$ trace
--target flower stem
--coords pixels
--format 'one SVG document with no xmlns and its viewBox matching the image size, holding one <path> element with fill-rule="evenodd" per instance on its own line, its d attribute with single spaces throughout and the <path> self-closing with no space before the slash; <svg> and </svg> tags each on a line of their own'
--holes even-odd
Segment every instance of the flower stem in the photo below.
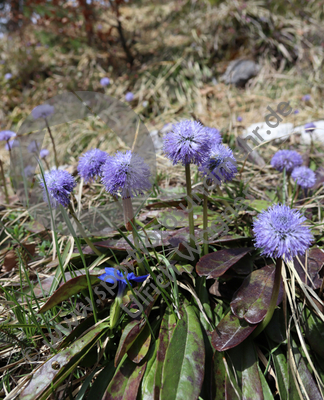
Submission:
<svg viewBox="0 0 324 400">
<path fill-rule="evenodd" d="M 99 256 L 103 255 L 102 254 L 94 245 L 88 238 L 87 235 L 78 219 L 74 212 L 74 211 L 70 203 L 69 208 L 69 210 L 72 216 L 75 221 L 80 232 L 82 236 L 91 249 Z"/>
<path fill-rule="evenodd" d="M 207 193 L 204 189 L 203 202 L 203 226 L 204 250 L 204 255 L 208 254 L 209 247 L 208 244 L 208 214 L 207 216 L 208 210 L 207 204 L 208 202 L 208 191 Z"/>
<path fill-rule="evenodd" d="M 310 151 L 310 155 L 312 155 L 314 146 L 313 133 L 313 131 L 310 132 L 311 142 Z"/>
<path fill-rule="evenodd" d="M 136 258 L 138 266 L 138 271 L 139 275 L 142 275 L 146 273 L 145 268 L 142 263 L 140 259 L 139 243 L 138 241 L 137 232 L 135 232 L 134 225 L 135 227 L 135 222 L 131 197 L 126 197 L 128 198 L 123 198 L 124 218 L 125 226 L 127 230 L 132 232 L 133 239 L 134 245 L 136 252 Z"/>
<path fill-rule="evenodd" d="M 190 246 L 195 249 L 195 239 L 194 224 L 192 198 L 191 180 L 190 167 L 190 163 L 189 163 L 185 165 L 186 182 L 187 192 L 188 211 L 189 215 L 188 214 L 189 220 L 189 228 L 190 242 Z"/>
<path fill-rule="evenodd" d="M 283 205 L 285 204 L 286 196 L 286 168 L 284 168 L 283 171 L 283 185 L 282 200 Z"/>
<path fill-rule="evenodd" d="M 57 169 L 59 165 L 58 163 L 57 154 L 54 140 L 51 130 L 48 123 L 47 118 L 45 118 L 45 121 L 47 128 L 48 131 L 50 136 L 53 148 L 55 163 Z"/>
<path fill-rule="evenodd" d="M 219 196 L 222 197 L 223 197 L 223 194 L 221 190 L 219 185 L 216 185 L 216 190 Z M 230 208 L 230 206 L 228 202 L 226 200 L 222 199 L 220 200 L 225 206 Z"/>
<path fill-rule="evenodd" d="M 2 171 L 0 171 L 3 182 L 4 188 L 5 193 L 6 203 L 9 204 L 9 199 L 7 187 L 4 173 L 3 164 L 1 159 L 0 161 L 0 170 Z"/>
<path fill-rule="evenodd" d="M 255 331 L 254 331 L 252 336 L 255 337 L 259 335 L 266 327 L 270 321 L 273 315 L 277 303 L 280 286 L 281 279 L 282 259 L 283 258 L 278 258 L 276 262 L 275 273 L 273 288 L 269 306 L 266 314 L 264 319 L 263 320 L 258 326 Z"/>
</svg>

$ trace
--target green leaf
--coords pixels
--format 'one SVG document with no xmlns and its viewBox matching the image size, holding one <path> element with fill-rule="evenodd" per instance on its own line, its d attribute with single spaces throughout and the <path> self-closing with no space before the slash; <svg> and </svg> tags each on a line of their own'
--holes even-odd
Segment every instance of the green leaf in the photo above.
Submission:
<svg viewBox="0 0 324 400">
<path fill-rule="evenodd" d="M 264 400 L 273 400 L 274 398 L 267 382 L 264 375 L 261 370 L 258 364 L 258 370 L 262 386 L 262 389 Z M 280 399 L 282 400 L 282 398 Z"/>
<path fill-rule="evenodd" d="M 112 378 L 116 370 L 114 366 L 114 362 L 112 359 L 103 369 L 97 376 L 87 396 L 87 400 L 99 399 L 103 399 L 102 398 L 106 390 L 108 385 Z"/>
<path fill-rule="evenodd" d="M 289 380 L 287 362 L 286 355 L 283 350 L 281 346 L 272 353 L 272 359 L 275 371 L 276 378 L 277 380 L 280 397 L 281 400 L 289 400 L 288 396 L 289 390 Z M 268 339 L 271 349 L 275 348 L 275 343 Z"/>
<path fill-rule="evenodd" d="M 139 400 L 152 400 L 154 397 L 154 384 L 155 374 L 157 362 L 157 351 L 159 343 L 159 339 L 152 344 L 152 345 L 147 356 L 147 365 L 143 379 L 141 385 L 141 390 Z"/>
<path fill-rule="evenodd" d="M 252 324 L 257 324 L 263 320 L 269 307 L 274 282 L 275 268 L 273 265 L 263 267 L 253 272 L 245 278 L 241 286 L 235 294 L 234 293 L 233 299 L 230 304 L 232 312 L 240 319 L 244 318 L 248 322 Z M 281 286 L 277 302 L 277 305 L 281 303 L 283 295 L 283 285 L 281 280 Z"/>
<path fill-rule="evenodd" d="M 241 344 L 235 350 L 241 354 L 241 360 L 242 382 L 242 399 L 264 400 L 262 386 L 258 369 L 258 363 L 254 348 L 253 343 L 249 337 L 245 342 Z"/>
<path fill-rule="evenodd" d="M 308 368 L 304 358 L 302 355 L 293 339 L 291 341 L 292 349 L 294 357 L 298 372 L 300 375 L 303 384 L 308 395 L 311 400 L 324 400 L 320 392 L 314 379 Z"/>
<path fill-rule="evenodd" d="M 165 361 L 163 366 L 161 394 L 161 400 L 196 400 L 199 395 L 203 381 L 204 375 L 205 352 L 204 341 L 199 321 L 193 307 L 189 304 L 185 304 L 182 309 L 182 319 L 179 320 L 173 334 L 169 345 L 167 349 Z"/>
<path fill-rule="evenodd" d="M 304 314 L 305 332 L 306 337 L 313 351 L 317 353 L 321 357 L 324 359 L 324 323 L 321 319 L 317 317 L 315 313 L 314 313 L 306 307 L 304 307 L 303 314 Z"/>
<path fill-rule="evenodd" d="M 165 313 L 162 320 L 159 335 L 157 346 L 158 347 L 157 354 L 157 359 L 154 379 L 153 392 L 154 396 L 154 400 L 159 400 L 160 392 L 162 384 L 162 377 L 163 365 L 165 360 L 166 352 L 175 329 L 176 325 L 176 320 L 173 313 L 168 309 L 166 309 Z"/>
<path fill-rule="evenodd" d="M 255 248 L 233 248 L 231 249 L 226 249 L 211 253 L 201 257 L 196 266 L 196 270 L 199 276 L 207 276 L 207 279 L 212 278 L 216 278 L 222 275 L 237 262 L 247 254 Z"/>
<path fill-rule="evenodd" d="M 245 321 L 238 318 L 230 312 L 220 321 L 220 322 L 215 329 L 212 334 L 212 344 L 214 348 L 218 351 L 222 351 L 230 349 L 236 346 L 245 340 L 253 331 L 258 325 L 252 325 Z"/>
<path fill-rule="evenodd" d="M 78 363 L 88 352 L 95 343 L 106 333 L 107 323 L 102 323 L 79 339 L 66 349 L 62 350 L 46 361 L 46 362 L 33 372 L 33 376 L 26 388 L 24 388 L 20 395 L 20 400 L 34 400 L 47 398 L 48 394 L 62 383 L 67 376 L 75 367 Z"/>
<path fill-rule="evenodd" d="M 212 389 L 211 391 L 213 395 L 212 399 L 215 400 L 224 400 L 225 398 L 225 389 L 226 371 L 225 366 L 223 361 L 224 353 L 216 351 L 215 352 L 213 357 L 212 380 Z M 208 373 L 207 370 L 206 373 Z"/>
</svg>

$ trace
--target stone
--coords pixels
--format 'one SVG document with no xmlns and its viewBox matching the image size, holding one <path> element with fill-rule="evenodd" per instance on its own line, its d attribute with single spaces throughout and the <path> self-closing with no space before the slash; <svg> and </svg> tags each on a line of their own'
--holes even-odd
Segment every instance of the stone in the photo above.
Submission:
<svg viewBox="0 0 324 400">
<path fill-rule="evenodd" d="M 246 138 L 250 136 L 251 143 L 254 147 L 261 143 L 262 141 L 257 135 L 252 132 L 256 130 L 255 129 L 259 127 L 257 131 L 258 135 L 262 137 L 263 141 L 266 141 L 273 140 L 277 143 L 282 141 L 288 138 L 294 131 L 294 127 L 292 123 L 281 123 L 275 128 L 271 128 L 264 122 L 260 122 L 251 125 L 245 130 L 243 131 L 242 138 Z M 257 141 L 254 143 L 253 138 Z M 270 131 L 270 134 L 266 133 Z"/>
<path fill-rule="evenodd" d="M 318 121 L 313 121 L 313 122 L 316 127 L 316 128 L 311 134 L 310 132 L 305 130 L 305 124 L 301 126 L 296 127 L 294 131 L 296 133 L 300 134 L 300 142 L 303 144 L 310 144 L 311 142 L 311 135 L 312 135 L 314 142 L 318 141 L 319 142 L 324 143 L 324 120 L 320 120 Z"/>
<path fill-rule="evenodd" d="M 250 79 L 258 74 L 261 68 L 258 64 L 251 60 L 243 59 L 239 59 L 233 61 L 229 64 L 225 73 L 221 78 L 227 84 L 233 84 L 238 87 L 244 87 L 245 85 Z"/>
</svg>

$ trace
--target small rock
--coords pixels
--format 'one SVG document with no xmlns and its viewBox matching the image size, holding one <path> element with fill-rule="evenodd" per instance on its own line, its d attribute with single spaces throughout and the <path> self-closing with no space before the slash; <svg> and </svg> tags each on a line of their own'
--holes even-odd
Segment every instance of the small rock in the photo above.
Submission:
<svg viewBox="0 0 324 400">
<path fill-rule="evenodd" d="M 229 64 L 225 73 L 221 78 L 227 84 L 233 84 L 238 87 L 244 87 L 248 80 L 257 75 L 261 68 L 258 64 L 251 60 L 240 59 L 233 61 Z"/>
<path fill-rule="evenodd" d="M 242 138 L 246 138 L 251 135 L 250 141 L 255 145 L 253 147 L 257 145 L 257 141 L 259 144 L 263 141 L 253 132 L 257 129 L 257 133 L 264 141 L 275 140 L 277 143 L 284 140 L 288 137 L 294 132 L 294 128 L 292 123 L 283 123 L 279 124 L 276 128 L 271 128 L 264 122 L 260 122 L 251 125 L 245 130 L 243 131 Z M 256 142 L 254 143 L 252 138 L 255 138 Z"/>
<path fill-rule="evenodd" d="M 162 154 L 163 148 L 163 141 L 162 137 L 159 136 L 159 132 L 158 130 L 154 130 L 150 132 L 150 136 L 151 136 L 156 153 L 157 154 Z"/>
<path fill-rule="evenodd" d="M 324 143 L 324 120 L 321 120 L 317 121 L 313 121 L 314 125 L 316 126 L 315 130 L 311 133 L 310 132 L 305 130 L 305 125 L 299 126 L 294 129 L 294 132 L 300 134 L 300 142 L 303 144 L 310 144 L 311 142 L 311 137 L 312 135 L 314 141 L 318 141 L 322 143 Z"/>
</svg>

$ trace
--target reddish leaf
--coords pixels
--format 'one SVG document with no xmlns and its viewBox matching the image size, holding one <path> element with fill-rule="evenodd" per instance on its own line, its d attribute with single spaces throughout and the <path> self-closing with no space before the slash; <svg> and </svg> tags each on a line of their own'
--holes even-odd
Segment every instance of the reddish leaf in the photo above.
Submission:
<svg viewBox="0 0 324 400">
<path fill-rule="evenodd" d="M 17 253 L 19 251 L 20 251 L 21 257 L 24 259 L 28 262 L 34 255 L 35 254 L 36 244 L 30 243 L 32 244 L 26 244 L 22 243 L 20 247 L 19 245 L 16 250 L 10 250 L 5 256 L 3 266 L 4 271 L 7 272 L 11 271 L 14 268 L 18 267 L 19 263 L 19 257 Z"/>
<path fill-rule="evenodd" d="M 42 313 L 52 308 L 56 305 L 69 298 L 73 295 L 78 293 L 82 290 L 88 287 L 86 275 L 81 275 L 76 277 L 69 280 L 59 287 L 48 300 L 38 312 L 38 313 Z M 102 274 L 95 271 L 96 275 L 90 275 L 90 281 L 92 285 L 99 283 L 101 281 L 97 278 Z"/>
<path fill-rule="evenodd" d="M 4 259 L 3 267 L 3 271 L 8 272 L 10 271 L 18 265 L 18 258 L 16 252 L 13 250 L 9 250 Z"/>
<path fill-rule="evenodd" d="M 174 200 L 168 201 L 163 201 L 152 203 L 147 205 L 146 208 L 150 210 L 150 209 L 155 208 L 161 209 L 169 207 L 179 207 L 181 203 L 186 207 L 187 201 L 184 199 L 180 201 L 172 201 Z"/>
<path fill-rule="evenodd" d="M 211 242 L 209 242 L 210 245 L 214 244 L 223 243 L 229 242 L 238 241 L 242 239 L 247 239 L 246 237 L 237 235 L 225 235 Z"/>
<path fill-rule="evenodd" d="M 29 222 L 24 224 L 24 225 L 29 232 L 38 233 L 42 233 L 46 232 L 46 229 L 43 224 L 42 224 L 38 221 L 34 220 Z"/>
<path fill-rule="evenodd" d="M 238 318 L 230 312 L 219 322 L 219 323 L 215 330 L 212 333 L 212 345 L 216 350 L 220 351 L 224 351 L 234 347 L 245 340 L 253 331 L 258 325 L 257 324 L 253 325 L 250 324 L 243 319 Z"/>
<path fill-rule="evenodd" d="M 307 274 L 307 284 L 314 289 L 320 288 L 322 280 L 319 275 L 319 272 L 322 268 L 324 264 L 324 252 L 318 248 L 314 248 L 309 251 L 308 257 Z M 304 283 L 306 278 L 305 275 L 305 256 L 299 256 L 300 263 L 297 258 L 294 258 L 294 266 L 300 277 Z"/>
<path fill-rule="evenodd" d="M 207 276 L 207 279 L 216 278 L 222 275 L 237 262 L 247 254 L 254 249 L 252 248 L 235 248 L 233 249 L 226 249 L 222 250 L 212 253 L 206 255 L 201 258 L 197 264 L 196 269 L 199 276 Z"/>
<path fill-rule="evenodd" d="M 102 398 L 102 400 L 132 400 L 137 398 L 137 394 L 139 386 L 144 375 L 147 363 L 135 364 L 126 357 L 123 362 L 117 370 Z"/>
<path fill-rule="evenodd" d="M 231 309 L 234 315 L 235 315 L 239 318 L 243 318 L 248 322 L 252 324 L 256 324 L 262 321 L 265 316 L 270 303 L 274 280 L 275 268 L 272 264 L 271 266 L 267 266 L 252 272 L 249 276 L 245 278 L 241 286 L 234 295 L 231 304 Z M 277 304 L 281 303 L 283 295 L 283 283 L 281 279 L 280 289 Z"/>
<path fill-rule="evenodd" d="M 146 325 L 146 319 L 138 317 L 135 318 L 125 327 L 120 340 L 118 348 L 115 355 L 115 366 L 117 366 L 120 361 L 123 357 L 128 351 L 140 334 Z M 156 295 L 154 299 L 147 307 L 144 312 L 148 316 L 158 296 Z"/>
<path fill-rule="evenodd" d="M 151 341 L 151 335 L 150 330 L 148 325 L 145 325 L 144 329 L 141 332 L 135 340 L 130 348 L 127 353 L 129 358 L 135 363 L 138 364 L 146 355 L 149 349 Z"/>
</svg>

